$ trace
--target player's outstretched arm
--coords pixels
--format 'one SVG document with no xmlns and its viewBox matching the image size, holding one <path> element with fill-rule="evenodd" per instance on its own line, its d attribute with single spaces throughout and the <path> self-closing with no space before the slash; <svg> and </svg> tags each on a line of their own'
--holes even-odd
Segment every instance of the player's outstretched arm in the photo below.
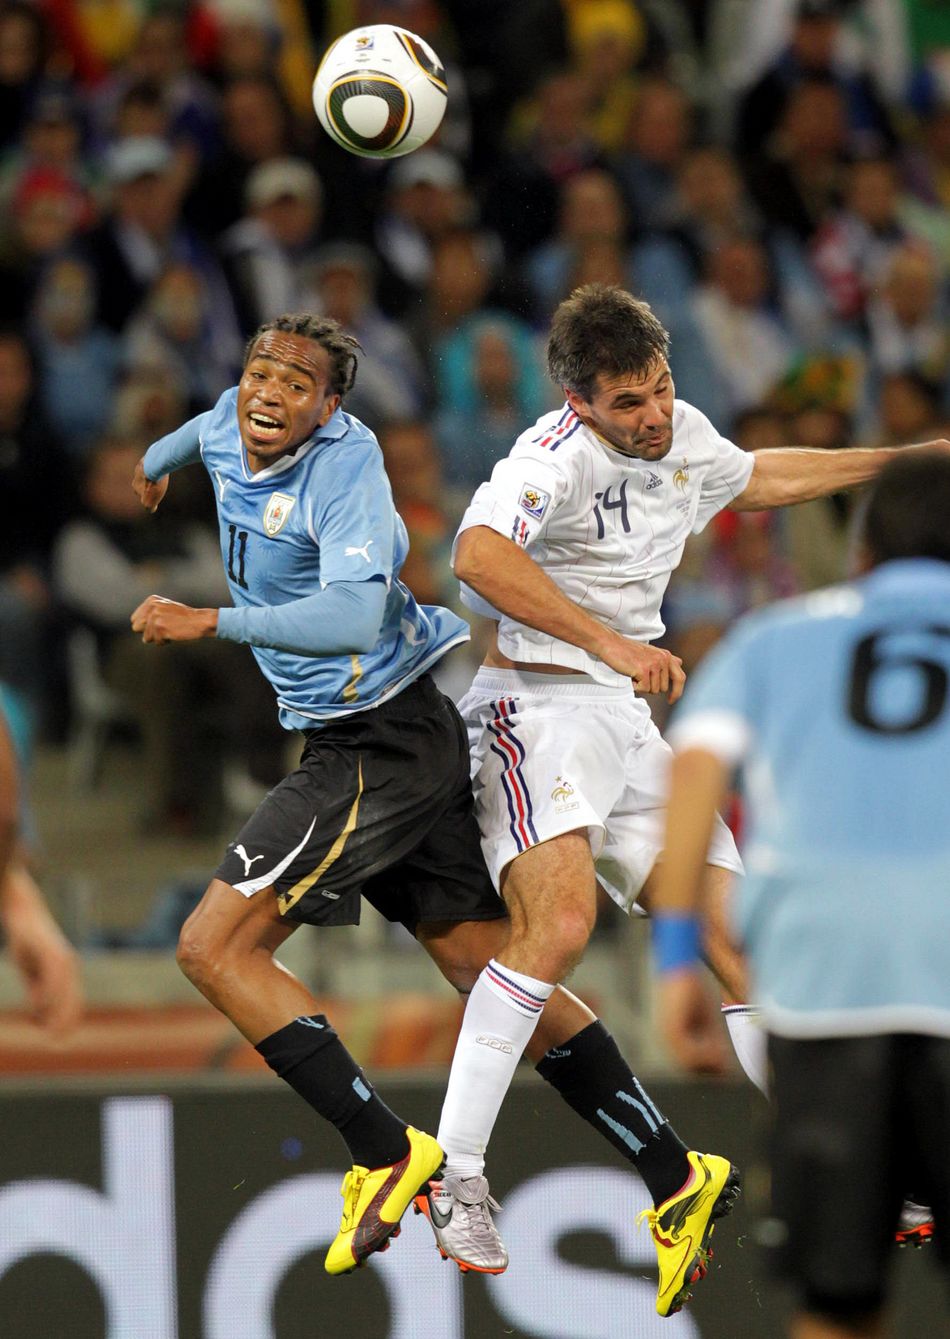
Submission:
<svg viewBox="0 0 950 1339">
<path fill-rule="evenodd" d="M 875 478 L 884 465 L 897 453 L 904 450 L 933 449 L 950 452 L 950 441 L 940 440 L 908 446 L 873 448 L 847 448 L 829 450 L 794 447 L 766 449 L 753 452 L 754 468 L 746 488 L 729 505 L 732 511 L 770 509 L 807 501 L 858 486 Z"/>
<path fill-rule="evenodd" d="M 147 511 L 154 512 L 160 504 L 168 488 L 168 475 L 177 469 L 200 460 L 201 431 L 211 414 L 207 412 L 195 417 L 151 445 L 136 466 L 131 486 Z"/>
<path fill-rule="evenodd" d="M 666 693 L 671 704 L 679 699 L 686 679 L 680 659 L 664 649 L 629 640 L 597 620 L 564 594 L 556 584 L 522 548 L 489 527 L 476 525 L 464 530 L 458 538 L 454 561 L 455 575 L 497 610 L 517 621 L 589 652 L 619 673 L 629 676 L 641 692 Z"/>
</svg>

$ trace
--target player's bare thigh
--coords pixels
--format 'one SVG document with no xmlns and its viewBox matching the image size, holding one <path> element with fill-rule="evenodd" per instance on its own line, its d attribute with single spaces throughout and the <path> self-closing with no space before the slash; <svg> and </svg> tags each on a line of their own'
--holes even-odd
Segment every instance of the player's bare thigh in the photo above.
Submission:
<svg viewBox="0 0 950 1339">
<path fill-rule="evenodd" d="M 508 908 L 511 924 L 509 940 L 500 957 L 500 962 L 542 981 L 559 982 L 581 958 L 596 920 L 596 883 L 594 863 L 586 828 L 563 834 L 529 848 L 513 859 L 501 876 L 501 891 Z"/>
<path fill-rule="evenodd" d="M 707 865 L 705 869 L 703 896 L 703 917 L 704 951 L 708 964 L 722 985 L 725 1003 L 744 1003 L 747 998 L 747 976 L 743 957 L 734 939 L 730 926 L 730 902 L 735 876 L 731 871 L 719 866 Z M 652 887 L 657 869 L 655 865 L 638 897 L 639 904 L 649 913 Z"/>
</svg>

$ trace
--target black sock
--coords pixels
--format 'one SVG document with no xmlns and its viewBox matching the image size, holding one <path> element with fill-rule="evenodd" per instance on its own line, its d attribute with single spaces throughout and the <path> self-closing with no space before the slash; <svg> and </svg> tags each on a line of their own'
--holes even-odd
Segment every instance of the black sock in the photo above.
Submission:
<svg viewBox="0 0 950 1339">
<path fill-rule="evenodd" d="M 271 1068 L 283 1079 L 318 1113 L 335 1126 L 350 1149 L 352 1163 L 372 1169 L 386 1166 L 402 1159 L 408 1151 L 406 1125 L 382 1102 L 323 1014 L 299 1018 L 262 1040 L 256 1048 Z"/>
<path fill-rule="evenodd" d="M 567 1103 L 636 1167 L 656 1205 L 680 1189 L 691 1173 L 686 1157 L 687 1148 L 644 1091 L 623 1058 L 612 1036 L 598 1019 L 562 1045 L 549 1051 L 536 1066 L 538 1073 L 558 1091 Z"/>
</svg>

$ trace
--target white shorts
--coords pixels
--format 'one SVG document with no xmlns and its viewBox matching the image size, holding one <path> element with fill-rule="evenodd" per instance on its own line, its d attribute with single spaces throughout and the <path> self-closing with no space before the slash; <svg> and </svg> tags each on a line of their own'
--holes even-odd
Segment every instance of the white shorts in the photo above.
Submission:
<svg viewBox="0 0 950 1339">
<path fill-rule="evenodd" d="M 598 876 L 615 902 L 628 912 L 635 910 L 637 897 L 662 850 L 671 749 L 654 725 L 647 705 L 628 688 L 597 685 L 587 678 L 482 668 L 458 707 L 468 730 L 477 816 L 485 859 L 496 888 L 507 865 L 527 848 L 586 826 Z M 742 874 L 743 867 L 731 832 L 718 815 L 707 862 Z"/>
</svg>

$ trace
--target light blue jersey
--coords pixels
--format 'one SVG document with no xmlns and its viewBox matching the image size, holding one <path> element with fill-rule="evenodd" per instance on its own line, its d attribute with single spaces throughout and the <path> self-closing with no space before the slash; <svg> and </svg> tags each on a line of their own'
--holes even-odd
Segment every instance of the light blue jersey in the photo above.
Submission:
<svg viewBox="0 0 950 1339">
<path fill-rule="evenodd" d="M 731 763 L 743 760 L 749 826 L 743 852 L 748 875 L 739 891 L 736 929 L 750 957 L 755 995 L 769 1030 L 792 1038 L 905 1031 L 950 1036 L 950 564 L 918 558 L 888 562 L 858 582 L 778 605 L 742 620 L 691 679 L 670 735 L 675 749 L 696 743 Z"/>
<path fill-rule="evenodd" d="M 276 691 L 283 726 L 304 729 L 378 705 L 402 689 L 470 635 L 466 623 L 444 607 L 420 606 L 397 577 L 408 552 L 407 530 L 395 510 L 377 439 L 360 421 L 338 409 L 305 445 L 255 474 L 250 471 L 240 436 L 234 388 L 224 393 L 214 408 L 150 447 L 144 462 L 146 476 L 155 480 L 170 470 L 201 458 L 214 484 L 223 559 L 235 608 L 219 612 L 218 637 L 251 644 L 261 669 Z M 320 652 L 340 630 L 321 626 L 321 594 L 338 582 L 340 587 L 384 582 L 386 596 L 374 646 L 364 654 L 326 654 Z"/>
</svg>

